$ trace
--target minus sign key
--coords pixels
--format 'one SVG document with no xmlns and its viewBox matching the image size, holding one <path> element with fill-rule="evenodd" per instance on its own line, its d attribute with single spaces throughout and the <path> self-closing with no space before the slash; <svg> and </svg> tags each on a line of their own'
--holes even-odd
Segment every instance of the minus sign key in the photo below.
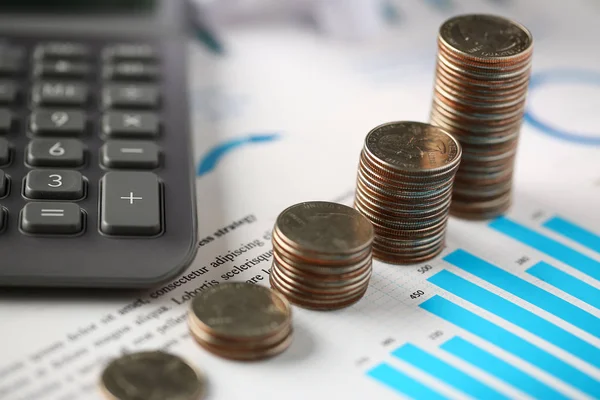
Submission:
<svg viewBox="0 0 600 400">
<path fill-rule="evenodd" d="M 100 159 L 103 166 L 107 168 L 124 168 L 147 169 L 153 169 L 158 167 L 160 163 L 160 155 L 161 151 L 159 146 L 155 143 L 151 141 L 131 140 L 109 140 L 104 144 L 100 150 Z"/>
</svg>

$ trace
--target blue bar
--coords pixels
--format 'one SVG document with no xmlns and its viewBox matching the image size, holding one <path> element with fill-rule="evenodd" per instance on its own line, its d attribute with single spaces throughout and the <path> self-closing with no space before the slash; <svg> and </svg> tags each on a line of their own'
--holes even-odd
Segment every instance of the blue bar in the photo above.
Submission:
<svg viewBox="0 0 600 400">
<path fill-rule="evenodd" d="M 560 217 L 554 217 L 544 223 L 543 226 L 582 245 L 600 254 L 600 236 L 599 236 L 568 221 Z"/>
<path fill-rule="evenodd" d="M 447 400 L 447 398 L 410 377 L 386 364 L 382 363 L 373 368 L 367 372 L 367 375 L 393 389 L 399 393 L 415 399 Z"/>
<path fill-rule="evenodd" d="M 459 249 L 443 258 L 444 260 L 536 306 L 546 311 L 595 336 L 600 338 L 600 319 L 580 308 L 534 285 L 463 250 Z"/>
<path fill-rule="evenodd" d="M 459 337 L 454 337 L 441 345 L 440 348 L 454 355 L 513 386 L 535 398 L 553 400 L 567 400 L 567 397 L 521 370 L 506 362 L 485 350 Z"/>
<path fill-rule="evenodd" d="M 566 246 L 559 242 L 549 238 L 530 229 L 514 222 L 504 217 L 500 217 L 490 223 L 489 226 L 560 261 L 600 281 L 600 262 L 597 261 Z"/>
<path fill-rule="evenodd" d="M 559 379 L 577 388 L 593 397 L 597 397 L 600 392 L 600 382 L 594 379 L 565 362 L 535 345 L 473 313 L 439 296 L 435 296 L 421 303 L 420 307 L 457 326 L 489 342 L 545 371 Z"/>
<path fill-rule="evenodd" d="M 507 397 L 488 386 L 480 382 L 466 373 L 459 370 L 453 366 L 423 350 L 411 344 L 405 344 L 392 352 L 392 355 L 436 377 L 447 384 L 456 388 L 473 397 L 480 399 L 507 399 Z"/>
<path fill-rule="evenodd" d="M 600 368 L 600 349 L 541 317 L 501 297 L 446 270 L 442 270 L 428 279 L 432 283 L 502 318 L 543 339 L 593 365 Z"/>
<path fill-rule="evenodd" d="M 600 309 L 600 290 L 544 262 L 538 262 L 538 263 L 526 270 L 526 272 L 551 285 L 567 293 L 596 308 Z"/>
</svg>

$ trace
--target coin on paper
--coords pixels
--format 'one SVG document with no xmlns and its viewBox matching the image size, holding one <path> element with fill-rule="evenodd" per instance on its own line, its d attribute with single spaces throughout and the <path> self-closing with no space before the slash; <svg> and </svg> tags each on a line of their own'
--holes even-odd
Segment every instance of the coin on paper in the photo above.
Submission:
<svg viewBox="0 0 600 400">
<path fill-rule="evenodd" d="M 206 386 L 206 381 L 204 376 L 180 357 L 160 351 L 147 351 L 123 355 L 109 363 L 103 371 L 100 382 L 101 388 L 106 397 L 111 400 L 199 400 L 204 397 Z"/>
<path fill-rule="evenodd" d="M 189 312 L 188 325 L 192 336 L 198 344 L 208 351 L 221 357 L 238 360 L 258 360 L 276 355 L 287 349 L 292 342 L 293 332 L 291 324 L 291 307 L 287 300 L 270 288 L 244 282 L 223 283 L 205 290 L 192 301 Z"/>
</svg>

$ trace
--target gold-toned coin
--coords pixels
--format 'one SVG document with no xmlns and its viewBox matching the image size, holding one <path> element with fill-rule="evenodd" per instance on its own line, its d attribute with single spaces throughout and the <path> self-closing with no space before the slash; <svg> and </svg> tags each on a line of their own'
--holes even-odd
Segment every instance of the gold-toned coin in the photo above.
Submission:
<svg viewBox="0 0 600 400">
<path fill-rule="evenodd" d="M 103 393 L 109 400 L 198 400 L 203 398 L 206 393 L 207 382 L 203 374 L 181 358 L 175 355 L 160 351 L 145 351 L 124 355 L 112 361 L 107 365 L 102 374 L 100 384 Z"/>
</svg>

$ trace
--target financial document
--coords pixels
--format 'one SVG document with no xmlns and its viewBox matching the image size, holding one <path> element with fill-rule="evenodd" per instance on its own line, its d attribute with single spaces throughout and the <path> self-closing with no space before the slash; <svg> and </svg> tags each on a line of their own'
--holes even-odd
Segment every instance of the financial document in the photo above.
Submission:
<svg viewBox="0 0 600 400">
<path fill-rule="evenodd" d="M 568 2 L 522 1 L 440 2 L 398 2 L 400 18 L 381 39 L 371 42 L 345 42 L 289 25 L 239 26 L 225 32 L 226 57 L 214 57 L 192 42 L 191 71 L 199 220 L 198 256 L 185 273 L 150 290 L 136 292 L 5 290 L 0 293 L 0 400 L 51 400 L 102 399 L 98 384 L 102 370 L 111 359 L 127 352 L 162 349 L 184 357 L 208 377 L 208 399 L 428 399 L 583 399 L 600 398 L 600 96 L 600 56 L 598 43 L 600 9 L 595 1 L 575 0 Z M 427 121 L 431 103 L 437 29 L 451 15 L 468 11 L 492 12 L 513 18 L 532 29 L 535 43 L 531 84 L 515 169 L 513 206 L 505 216 L 491 221 L 473 222 L 450 218 L 447 231 L 447 247 L 435 260 L 417 265 L 395 266 L 375 261 L 369 288 L 363 300 L 343 310 L 322 312 L 293 307 L 294 341 L 288 350 L 274 358 L 257 362 L 235 362 L 219 358 L 201 349 L 188 334 L 187 315 L 191 300 L 205 289 L 224 282 L 244 281 L 267 286 L 272 261 L 271 230 L 280 211 L 301 201 L 326 200 L 352 205 L 358 159 L 367 131 L 381 123 L 396 120 Z"/>
</svg>

